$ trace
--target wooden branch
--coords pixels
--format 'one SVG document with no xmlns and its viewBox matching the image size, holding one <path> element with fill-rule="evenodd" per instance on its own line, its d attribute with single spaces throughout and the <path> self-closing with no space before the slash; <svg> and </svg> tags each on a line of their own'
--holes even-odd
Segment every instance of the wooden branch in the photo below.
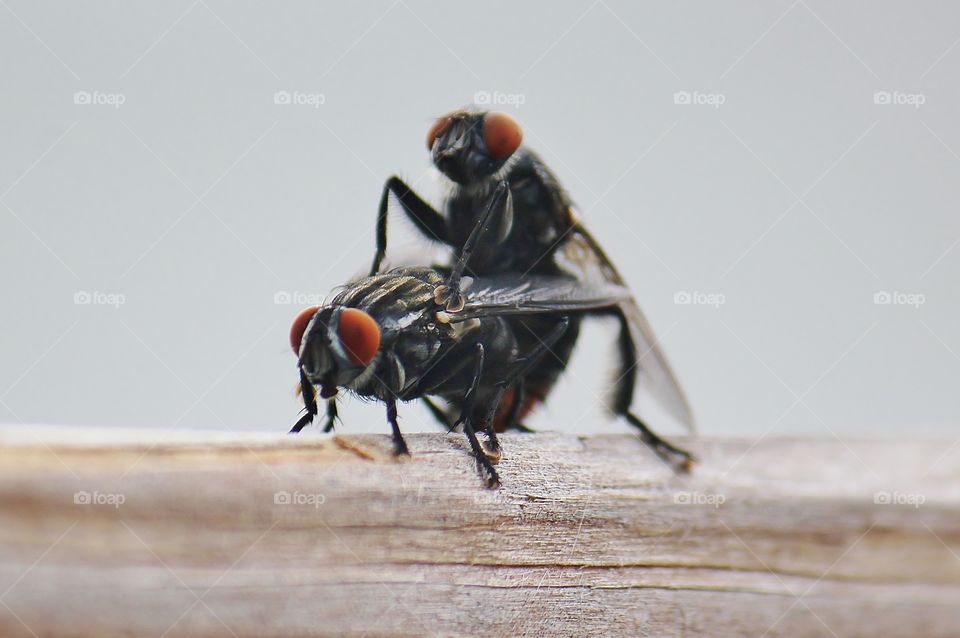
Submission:
<svg viewBox="0 0 960 638">
<path fill-rule="evenodd" d="M 949 636 L 960 631 L 960 454 L 943 442 L 800 440 L 687 440 L 702 461 L 691 477 L 676 477 L 631 435 L 581 438 L 550 434 L 504 436 L 503 489 L 483 490 L 461 435 L 410 435 L 413 459 L 394 460 L 388 436 L 212 436 L 172 439 L 149 433 L 14 428 L 0 436 L 0 636 L 121 635 L 468 635 L 553 634 L 729 636 Z"/>
</svg>

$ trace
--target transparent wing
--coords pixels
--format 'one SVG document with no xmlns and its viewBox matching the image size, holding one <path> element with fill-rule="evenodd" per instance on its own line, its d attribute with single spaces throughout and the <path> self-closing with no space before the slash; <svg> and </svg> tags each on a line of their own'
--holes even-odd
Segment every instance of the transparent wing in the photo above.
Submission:
<svg viewBox="0 0 960 638">
<path fill-rule="evenodd" d="M 599 285 L 587 285 L 572 277 L 536 275 L 516 275 L 512 274 L 487 278 L 476 278 L 465 282 L 464 297 L 465 301 L 464 308 L 450 317 L 454 322 L 483 316 L 559 312 L 586 312 L 612 308 L 627 302 L 632 298 L 628 289 L 616 283 L 606 282 Z"/>
<path fill-rule="evenodd" d="M 688 401 L 650 325 L 633 296 L 627 289 L 622 278 L 594 238 L 577 222 L 556 254 L 557 263 L 586 288 L 596 287 L 600 288 L 614 286 L 626 291 L 625 298 L 616 301 L 620 311 L 625 315 L 640 367 L 635 392 L 650 397 L 691 432 L 696 432 L 695 420 Z"/>
</svg>

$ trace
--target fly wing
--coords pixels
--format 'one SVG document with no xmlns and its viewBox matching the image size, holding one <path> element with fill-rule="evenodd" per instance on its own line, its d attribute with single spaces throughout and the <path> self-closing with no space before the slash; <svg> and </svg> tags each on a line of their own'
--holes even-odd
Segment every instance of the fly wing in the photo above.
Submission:
<svg viewBox="0 0 960 638">
<path fill-rule="evenodd" d="M 632 299 L 628 288 L 610 281 L 599 285 L 585 285 L 574 277 L 542 275 L 505 275 L 493 277 L 472 279 L 464 288 L 465 307 L 451 316 L 451 320 L 458 321 L 484 316 L 541 313 L 587 312 L 613 308 Z"/>
<path fill-rule="evenodd" d="M 636 392 L 648 395 L 692 433 L 696 430 L 693 414 L 686 397 L 656 338 L 650 325 L 633 296 L 629 293 L 621 276 L 595 239 L 579 223 L 575 223 L 564 243 L 558 249 L 556 255 L 557 263 L 586 288 L 615 286 L 626 291 L 626 298 L 617 301 L 617 306 L 625 317 L 638 361 L 639 373 L 637 377 Z"/>
</svg>

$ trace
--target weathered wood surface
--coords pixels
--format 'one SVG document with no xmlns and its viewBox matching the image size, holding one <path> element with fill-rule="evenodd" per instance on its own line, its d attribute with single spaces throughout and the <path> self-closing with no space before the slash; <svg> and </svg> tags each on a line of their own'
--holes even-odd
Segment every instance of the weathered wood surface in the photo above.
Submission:
<svg viewBox="0 0 960 638">
<path fill-rule="evenodd" d="M 0 636 L 364 635 L 956 636 L 960 630 L 960 448 L 941 442 L 802 440 L 684 440 L 702 460 L 692 476 L 676 477 L 630 435 L 583 438 L 550 434 L 505 436 L 502 490 L 483 490 L 461 435 L 410 435 L 413 459 L 394 461 L 387 436 L 197 437 L 167 440 L 161 435 L 18 428 L 0 433 Z"/>
</svg>

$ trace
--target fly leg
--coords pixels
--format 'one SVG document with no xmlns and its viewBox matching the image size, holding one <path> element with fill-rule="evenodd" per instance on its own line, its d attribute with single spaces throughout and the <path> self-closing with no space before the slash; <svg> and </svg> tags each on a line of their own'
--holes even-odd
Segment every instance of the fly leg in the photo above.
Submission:
<svg viewBox="0 0 960 638">
<path fill-rule="evenodd" d="M 391 426 L 394 446 L 394 454 L 398 456 L 409 456 L 409 450 L 400 430 L 397 419 L 397 412 L 396 399 L 392 397 L 386 400 L 387 412 L 387 419 Z"/>
<path fill-rule="evenodd" d="M 302 369 L 300 370 L 301 381 L 301 391 L 304 401 L 306 413 L 300 418 L 290 431 L 290 433 L 299 433 L 303 428 L 312 423 L 318 412 L 315 387 L 310 383 Z M 331 398 L 327 400 L 326 411 L 326 421 L 323 430 L 324 433 L 331 432 L 338 417 L 338 413 L 335 399 Z"/>
<path fill-rule="evenodd" d="M 697 459 L 687 451 L 675 446 L 663 439 L 653 431 L 637 416 L 628 411 L 621 415 L 632 425 L 640 430 L 641 439 L 663 460 L 669 464 L 674 465 L 680 472 L 690 472 Z"/>
<path fill-rule="evenodd" d="M 495 412 L 503 395 L 510 386 L 515 386 L 520 391 L 515 390 L 514 400 L 510 408 L 512 414 L 508 414 L 508 424 L 515 420 L 523 399 L 523 379 L 526 375 L 564 334 L 571 323 L 568 317 L 563 317 L 561 321 L 548 333 L 546 337 L 523 358 L 518 360 L 515 366 L 498 386 L 498 390 L 487 414 L 485 422 L 488 439 L 488 455 L 492 457 L 496 463 L 501 458 L 501 450 L 494 423 Z"/>
<path fill-rule="evenodd" d="M 471 384 L 464 398 L 462 411 L 455 425 L 462 425 L 476 460 L 481 469 L 486 472 L 486 484 L 488 488 L 495 488 L 500 486 L 500 479 L 490 460 L 478 440 L 474 429 L 472 416 L 483 369 L 484 359 L 484 351 L 482 343 L 477 343 L 475 347 L 476 357 L 474 372 Z"/>
<path fill-rule="evenodd" d="M 690 453 L 669 443 L 658 435 L 638 417 L 629 410 L 632 400 L 639 363 L 634 342 L 630 335 L 627 319 L 620 311 L 616 315 L 621 324 L 618 342 L 622 372 L 616 382 L 614 412 L 640 431 L 640 437 L 662 460 L 681 472 L 690 472 L 697 459 Z"/>
<path fill-rule="evenodd" d="M 453 266 L 445 284 L 438 287 L 435 292 L 435 300 L 438 305 L 444 306 L 448 312 L 457 312 L 463 309 L 464 300 L 460 290 L 461 279 L 467 264 L 481 238 L 489 232 L 496 213 L 500 213 L 501 218 L 513 215 L 512 197 L 508 182 L 502 180 L 493 191 L 486 208 L 469 235 L 458 257 Z"/>
<path fill-rule="evenodd" d="M 335 422 L 338 418 L 338 412 L 335 398 L 332 398 L 327 400 L 326 421 L 323 430 L 324 433 L 328 433 L 334 429 Z"/>
<path fill-rule="evenodd" d="M 395 196 L 400 203 L 404 212 L 422 234 L 430 240 L 448 243 L 445 218 L 430 205 L 422 199 L 404 182 L 396 176 L 392 176 L 385 183 L 379 205 L 376 229 L 376 240 L 377 248 L 370 273 L 371 276 L 378 273 L 386 252 L 387 242 L 387 218 L 389 207 L 389 197 L 391 193 Z"/>
<path fill-rule="evenodd" d="M 318 408 L 316 398 L 316 392 L 314 387 L 307 378 L 302 368 L 300 374 L 301 395 L 302 395 L 306 412 L 296 423 L 290 431 L 290 433 L 299 433 L 303 428 L 312 423 L 313 419 L 318 413 Z M 329 414 L 329 405 L 328 407 L 328 416 Z"/>
</svg>

